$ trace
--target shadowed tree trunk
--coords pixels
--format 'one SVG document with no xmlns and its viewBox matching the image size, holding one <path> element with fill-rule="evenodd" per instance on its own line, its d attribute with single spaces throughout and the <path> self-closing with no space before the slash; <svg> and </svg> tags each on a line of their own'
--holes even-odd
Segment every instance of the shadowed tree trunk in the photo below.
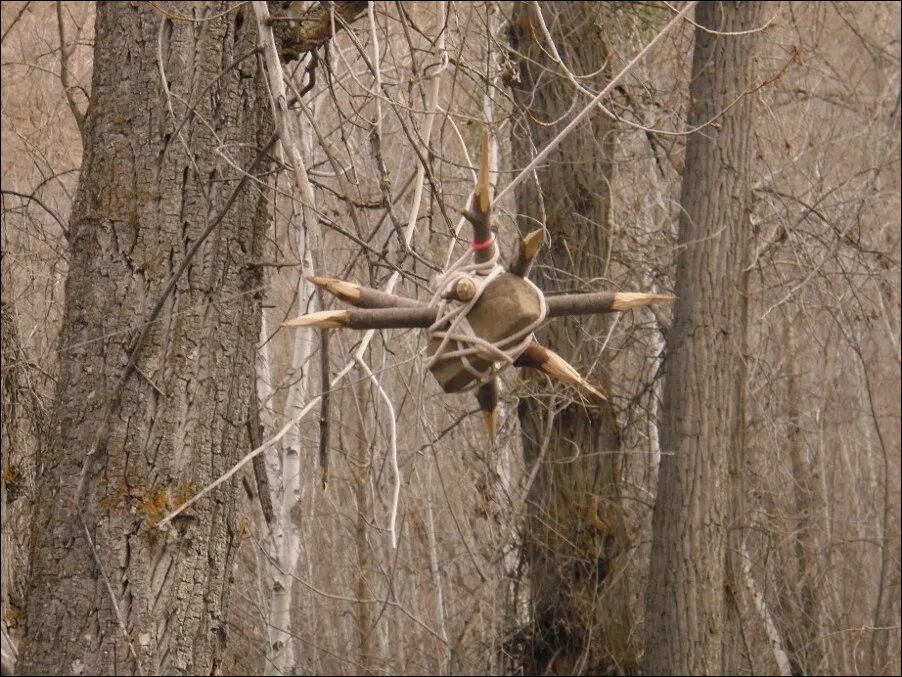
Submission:
<svg viewBox="0 0 902 677">
<path fill-rule="evenodd" d="M 708 31 L 741 32 L 759 27 L 759 3 L 710 3 L 698 4 L 688 126 L 693 127 L 718 117 L 716 121 L 688 138 L 683 182 L 674 320 L 669 339 L 664 396 L 658 495 L 654 512 L 650 575 L 646 604 L 646 647 L 644 671 L 648 674 L 718 674 L 721 668 L 729 488 L 729 459 L 741 442 L 742 350 L 745 335 L 742 284 L 749 228 L 751 96 L 742 96 L 754 90 L 752 53 L 758 34 L 716 35 Z"/>
<path fill-rule="evenodd" d="M 620 499 L 620 435 L 610 403 L 583 404 L 572 392 L 566 396 L 556 395 L 522 398 L 519 410 L 527 468 L 539 464 L 529 495 L 523 545 L 529 568 L 531 626 L 522 635 L 522 668 L 525 674 L 597 674 L 633 672 L 636 668 L 629 610 L 629 587 L 623 571 L 628 544 Z M 544 223 L 550 247 L 539 255 L 542 263 L 531 276 L 546 293 L 589 289 L 588 281 L 604 277 L 609 247 L 609 218 L 613 125 L 599 110 L 560 144 L 538 171 L 538 183 L 527 181 L 516 191 L 520 231 L 525 233 Z M 572 101 L 584 106 L 588 97 L 577 92 L 548 55 L 534 5 L 517 2 L 512 19 L 511 44 L 518 56 L 520 82 L 513 86 L 514 98 L 524 112 L 512 133 L 514 164 L 522 167 L 569 122 Z M 541 2 L 541 11 L 563 62 L 579 76 L 596 74 L 584 85 L 599 90 L 610 77 L 600 4 L 577 2 Z M 561 318 L 541 332 L 540 341 L 580 368 L 590 381 L 606 384 L 605 357 L 598 354 L 606 323 L 601 317 Z"/>
<path fill-rule="evenodd" d="M 255 49 L 257 32 L 249 7 L 220 2 L 98 3 L 91 101 L 84 127 L 84 163 L 70 221 L 70 265 L 60 346 L 60 369 L 51 445 L 41 458 L 24 650 L 19 669 L 27 674 L 214 674 L 220 670 L 236 544 L 240 534 L 237 486 L 233 481 L 213 491 L 162 532 L 153 527 L 158 520 L 235 463 L 248 448 L 246 428 L 260 318 L 261 269 L 250 264 L 259 258 L 268 215 L 264 195 L 249 181 L 229 208 L 225 207 L 241 176 L 236 168 L 249 169 L 272 133 L 271 111 L 254 57 L 233 63 Z M 139 352 L 137 368 L 118 398 L 114 394 L 137 336 L 193 244 L 224 209 L 225 216 L 189 262 Z M 167 99 L 161 80 L 161 68 L 172 97 Z M 112 401 L 108 427 L 104 412 Z"/>
<path fill-rule="evenodd" d="M 822 596 L 825 578 L 822 574 L 825 565 L 821 540 L 827 532 L 824 507 L 826 502 L 823 489 L 817 436 L 806 434 L 803 427 L 803 385 L 806 374 L 796 367 L 787 376 L 788 448 L 792 470 L 796 525 L 793 533 L 797 566 L 793 576 L 797 621 L 788 636 L 788 642 L 793 674 L 819 674 L 823 669 L 821 664 L 824 657 L 823 636 L 827 633 L 822 626 Z M 796 317 L 786 320 L 784 332 L 784 345 L 789 354 L 795 356 L 801 354 L 794 328 Z"/>
</svg>

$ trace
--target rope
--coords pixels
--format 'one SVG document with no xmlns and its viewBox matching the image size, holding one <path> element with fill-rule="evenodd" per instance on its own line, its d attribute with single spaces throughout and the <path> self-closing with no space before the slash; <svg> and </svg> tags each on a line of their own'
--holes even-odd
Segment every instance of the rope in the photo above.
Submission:
<svg viewBox="0 0 902 677">
<path fill-rule="evenodd" d="M 547 313 L 545 298 L 540 289 L 528 279 L 524 279 L 535 291 L 539 300 L 539 317 L 532 323 L 511 335 L 492 342 L 477 336 L 466 317 L 480 299 L 484 291 L 504 270 L 499 264 L 499 248 L 494 246 L 491 258 L 484 262 L 472 261 L 475 251 L 481 247 L 472 246 L 445 272 L 436 277 L 436 289 L 429 306 L 437 308 L 436 320 L 426 331 L 429 339 L 439 339 L 440 343 L 433 355 L 426 360 L 426 367 L 430 368 L 440 360 L 459 358 L 465 369 L 476 378 L 476 382 L 471 388 L 487 382 L 519 357 L 533 341 L 533 333 L 543 322 Z M 444 298 L 450 289 L 463 277 L 469 277 L 475 285 L 476 292 L 471 300 L 464 302 Z M 488 368 L 480 370 L 469 361 L 471 356 L 478 356 L 491 362 Z M 494 237 L 487 242 L 494 244 Z"/>
</svg>

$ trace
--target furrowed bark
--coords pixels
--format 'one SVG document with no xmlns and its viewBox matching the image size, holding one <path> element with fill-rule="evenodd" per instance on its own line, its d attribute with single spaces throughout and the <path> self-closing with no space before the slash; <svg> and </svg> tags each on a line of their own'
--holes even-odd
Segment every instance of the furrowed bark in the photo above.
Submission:
<svg viewBox="0 0 902 677">
<path fill-rule="evenodd" d="M 217 488 L 185 513 L 165 535 L 151 528 L 164 514 L 232 467 L 244 453 L 260 315 L 257 291 L 263 286 L 261 269 L 249 264 L 262 258 L 269 210 L 264 191 L 241 189 L 228 211 L 225 202 L 259 152 L 272 135 L 272 117 L 257 64 L 250 59 L 218 76 L 222 66 L 255 49 L 256 32 L 249 8 L 220 3 L 171 3 L 172 12 L 203 21 L 174 21 L 147 3 L 102 3 L 97 6 L 91 100 L 84 123 L 84 159 L 70 219 L 70 260 L 60 346 L 81 346 L 60 361 L 52 437 L 43 454 L 34 521 L 34 559 L 29 583 L 27 631 L 19 668 L 24 674 L 211 674 L 219 671 L 225 651 L 234 559 L 239 538 L 239 487 L 234 483 Z M 128 362 L 135 326 L 166 293 L 177 271 L 184 271 L 134 359 L 141 376 L 126 381 L 102 444 L 86 465 L 85 456 L 105 418 L 106 403 Z M 216 213 L 224 214 L 213 235 L 200 243 L 197 256 L 188 257 Z M 184 118 L 184 137 L 190 140 L 190 158 L 175 133 Z M 159 51 L 172 99 L 161 91 Z M 230 164 L 219 156 L 223 144 L 230 149 Z M 196 101 L 190 114 L 184 101 Z M 84 467 L 83 492 L 77 488 Z"/>
<path fill-rule="evenodd" d="M 629 674 L 637 670 L 630 583 L 624 571 L 632 552 L 620 497 L 623 493 L 619 432 L 613 408 L 601 400 L 586 408 L 577 396 L 568 404 L 559 393 L 543 393 L 520 399 L 519 411 L 525 463 L 535 468 L 522 535 L 529 580 L 529 624 L 521 630 L 521 651 L 512 669 L 528 674 Z M 555 291 L 571 288 L 575 280 L 603 278 L 610 245 L 610 186 L 615 184 L 611 165 L 616 129 L 600 111 L 591 108 L 569 135 L 557 138 L 573 119 L 574 88 L 550 57 L 553 51 L 540 26 L 537 13 L 540 9 L 560 57 L 573 72 L 590 74 L 585 83 L 600 92 L 612 77 L 606 32 L 617 18 L 608 3 L 564 2 L 515 3 L 512 10 L 511 45 L 518 55 L 520 82 L 512 87 L 512 95 L 520 110 L 511 127 L 512 166 L 528 167 L 539 150 L 551 149 L 532 175 L 516 187 L 518 226 L 524 235 L 543 222 L 550 245 L 542 249 L 543 266 L 532 271 L 533 280 L 545 291 L 550 316 L 557 316 Z M 575 362 L 586 352 L 598 349 L 583 342 L 587 336 L 602 336 L 606 330 L 602 318 L 561 318 L 538 331 L 539 340 L 560 350 L 563 358 Z M 605 383 L 605 356 L 588 376 L 594 382 Z M 609 312 L 614 306 L 611 298 L 589 312 Z M 589 507 L 599 518 L 588 521 Z"/>
</svg>

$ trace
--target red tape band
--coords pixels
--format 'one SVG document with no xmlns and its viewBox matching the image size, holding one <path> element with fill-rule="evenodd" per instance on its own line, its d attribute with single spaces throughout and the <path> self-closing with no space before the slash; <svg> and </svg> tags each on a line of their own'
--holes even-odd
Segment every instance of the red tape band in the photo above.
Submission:
<svg viewBox="0 0 902 677">
<path fill-rule="evenodd" d="M 474 241 L 471 242 L 471 248 L 476 251 L 484 249 L 494 244 L 495 240 L 495 235 L 496 234 L 492 233 L 490 238 L 482 242 L 478 243 Z"/>
</svg>

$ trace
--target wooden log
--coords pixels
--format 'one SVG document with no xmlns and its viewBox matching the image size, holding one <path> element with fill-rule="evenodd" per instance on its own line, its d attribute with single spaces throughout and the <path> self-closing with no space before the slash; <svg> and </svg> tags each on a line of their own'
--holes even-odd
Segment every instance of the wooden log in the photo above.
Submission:
<svg viewBox="0 0 902 677">
<path fill-rule="evenodd" d="M 487 341 L 494 343 L 511 336 L 531 325 L 540 317 L 540 300 L 534 287 L 523 279 L 509 273 L 502 273 L 487 286 L 467 317 L 475 335 Z M 440 357 L 429 369 L 446 393 L 459 392 L 472 384 L 477 379 L 464 365 L 458 357 L 444 359 Z M 489 368 L 496 359 L 476 354 L 467 358 L 475 370 L 483 371 Z M 427 355 L 434 355 L 440 344 L 439 339 L 432 339 L 427 348 Z M 451 344 L 450 348 L 454 349 L 455 345 Z"/>
</svg>

